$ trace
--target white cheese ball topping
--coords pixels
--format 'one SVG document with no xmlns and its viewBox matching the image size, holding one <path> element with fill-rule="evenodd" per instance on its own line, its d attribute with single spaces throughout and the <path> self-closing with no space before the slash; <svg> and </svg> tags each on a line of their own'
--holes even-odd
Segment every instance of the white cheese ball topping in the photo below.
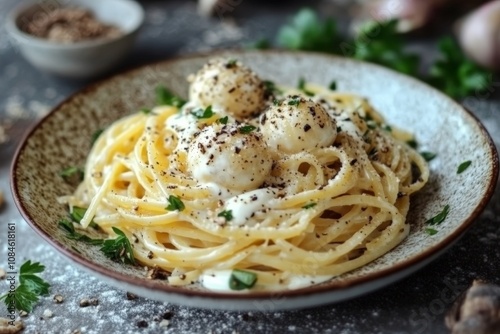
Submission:
<svg viewBox="0 0 500 334">
<path fill-rule="evenodd" d="M 261 185 L 270 172 L 272 165 L 272 160 L 261 134 L 255 131 L 244 133 L 250 128 L 243 126 L 214 124 L 203 129 L 190 145 L 188 153 L 188 166 L 193 176 L 201 183 L 214 183 L 230 190 L 247 191 L 255 189 Z"/>
<path fill-rule="evenodd" d="M 189 94 L 190 100 L 203 108 L 211 106 L 216 110 L 222 110 L 240 120 L 258 115 L 264 107 L 265 99 L 265 86 L 261 79 L 250 69 L 233 60 L 228 60 L 216 59 L 210 61 L 194 76 L 190 78 L 191 82 Z"/>
<path fill-rule="evenodd" d="M 309 99 L 295 95 L 290 96 L 270 107 L 267 110 L 260 118 L 260 125 L 261 131 L 267 144 L 270 148 L 290 154 L 306 151 L 316 148 L 328 147 L 334 143 L 337 134 L 337 130 L 335 120 L 331 118 L 323 106 Z"/>
</svg>

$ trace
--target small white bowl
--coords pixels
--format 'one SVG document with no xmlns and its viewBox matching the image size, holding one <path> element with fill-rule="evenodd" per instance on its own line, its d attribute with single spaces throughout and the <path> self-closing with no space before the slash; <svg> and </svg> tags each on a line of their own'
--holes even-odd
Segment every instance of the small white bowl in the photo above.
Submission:
<svg viewBox="0 0 500 334">
<path fill-rule="evenodd" d="M 115 38 L 92 40 L 66 44 L 51 41 L 33 36 L 21 30 L 21 24 L 41 15 L 46 15 L 51 10 L 56 8 L 57 3 L 36 2 L 30 1 L 22 4 L 11 12 L 7 19 L 6 28 L 21 53 L 31 64 L 40 69 L 60 76 L 83 79 L 97 76 L 106 72 L 116 65 L 129 52 L 133 45 L 139 29 L 144 19 L 144 12 L 142 8 L 137 2 L 130 0 L 66 0 L 63 7 L 77 7 L 91 10 L 98 20 L 121 28 L 122 34 Z"/>
</svg>

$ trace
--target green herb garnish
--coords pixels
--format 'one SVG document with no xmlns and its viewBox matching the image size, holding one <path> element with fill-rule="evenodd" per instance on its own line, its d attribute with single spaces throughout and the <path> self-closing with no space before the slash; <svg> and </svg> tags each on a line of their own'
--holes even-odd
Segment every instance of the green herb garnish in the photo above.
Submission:
<svg viewBox="0 0 500 334">
<path fill-rule="evenodd" d="M 267 95 L 270 95 L 279 94 L 283 92 L 278 88 L 277 87 L 273 81 L 265 80 L 263 82 L 265 89 Z"/>
<path fill-rule="evenodd" d="M 290 100 L 287 104 L 291 106 L 297 106 L 299 105 L 301 101 L 300 98 L 295 98 L 291 100 Z"/>
<path fill-rule="evenodd" d="M 191 112 L 192 115 L 199 119 L 206 119 L 210 118 L 215 114 L 212 109 L 212 106 L 208 106 L 207 108 L 203 109 L 197 109 Z"/>
<path fill-rule="evenodd" d="M 232 214 L 232 210 L 227 210 L 220 212 L 218 215 L 218 217 L 224 217 L 226 221 L 231 221 L 233 218 Z"/>
<path fill-rule="evenodd" d="M 185 206 L 181 199 L 179 197 L 172 195 L 170 195 L 168 199 L 168 203 L 170 204 L 166 207 L 166 210 L 171 211 L 183 211 L 185 208 Z"/>
<path fill-rule="evenodd" d="M 314 207 L 318 204 L 316 203 L 310 203 L 308 204 L 303 206 L 302 208 L 305 209 L 309 209 Z"/>
<path fill-rule="evenodd" d="M 92 245 L 100 245 L 104 242 L 103 241 L 102 239 L 95 239 L 91 238 L 88 236 L 80 233 L 76 231 L 74 227 L 73 222 L 64 219 L 60 221 L 59 222 L 58 226 L 62 229 L 67 232 L 67 233 L 66 237 L 71 240 L 81 241 Z"/>
<path fill-rule="evenodd" d="M 425 223 L 429 225 L 438 225 L 442 223 L 446 218 L 449 212 L 450 208 L 449 204 L 448 206 L 447 204 L 440 213 L 426 221 Z"/>
<path fill-rule="evenodd" d="M 450 37 L 446 37 L 439 40 L 439 49 L 441 53 L 441 57 L 432 65 L 430 72 L 429 83 L 454 98 L 462 98 L 472 94 L 479 93 L 486 90 L 492 83 L 492 73 L 480 67 L 470 60 L 464 53 L 456 41 Z"/>
<path fill-rule="evenodd" d="M 104 131 L 104 129 L 100 129 L 96 130 L 92 135 L 91 138 L 91 146 L 93 146 L 97 140 Z"/>
<path fill-rule="evenodd" d="M 310 91 L 305 88 L 306 83 L 304 78 L 300 78 L 298 84 L 298 89 L 299 89 L 303 92 L 308 96 L 312 96 L 316 95 L 314 93 Z"/>
<path fill-rule="evenodd" d="M 135 260 L 132 247 L 129 241 L 124 232 L 119 229 L 115 227 L 112 227 L 113 231 L 117 234 L 117 238 L 113 239 L 109 239 L 104 241 L 102 246 L 100 249 L 104 254 L 107 257 L 114 261 L 122 262 L 126 264 L 135 264 Z"/>
<path fill-rule="evenodd" d="M 431 228 L 427 228 L 426 227 L 425 232 L 428 234 L 432 236 L 433 235 L 437 234 L 439 232 L 435 229 Z"/>
<path fill-rule="evenodd" d="M 232 68 L 236 66 L 237 64 L 237 59 L 232 59 L 228 61 L 226 65 L 228 68 Z"/>
<path fill-rule="evenodd" d="M 151 113 L 152 110 L 148 108 L 143 108 L 139 111 L 147 115 Z"/>
<path fill-rule="evenodd" d="M 253 287 L 257 281 L 257 274 L 251 272 L 238 269 L 234 269 L 231 274 L 229 281 L 229 286 L 231 290 L 238 290 L 249 289 Z"/>
<path fill-rule="evenodd" d="M 291 19 L 290 23 L 281 28 L 278 34 L 278 41 L 281 46 L 294 50 L 299 50 L 316 51 L 330 53 L 341 54 L 340 46 L 341 42 L 337 32 L 335 21 L 329 17 L 323 21 L 318 17 L 314 10 L 307 8 L 303 8 Z"/>
<path fill-rule="evenodd" d="M 165 105 L 172 106 L 177 108 L 181 108 L 186 102 L 186 101 L 175 95 L 164 87 L 165 86 L 158 86 L 156 89 L 156 101 L 157 105 Z"/>
<path fill-rule="evenodd" d="M 408 146 L 409 146 L 414 149 L 417 149 L 418 147 L 418 142 L 414 139 L 410 139 L 412 140 L 409 140 L 406 142 Z"/>
<path fill-rule="evenodd" d="M 249 49 L 255 49 L 262 50 L 269 49 L 271 48 L 271 44 L 269 40 L 265 38 L 262 38 L 246 45 L 246 48 Z"/>
<path fill-rule="evenodd" d="M 86 208 L 82 208 L 80 207 L 74 206 L 71 211 L 70 214 L 71 217 L 75 222 L 80 223 L 84 216 L 87 210 Z M 99 228 L 98 227 L 98 225 L 92 220 L 89 224 L 89 226 L 95 229 Z"/>
<path fill-rule="evenodd" d="M 457 169 L 457 174 L 460 174 L 464 172 L 472 163 L 473 162 L 469 160 L 467 161 L 466 161 L 460 164 Z"/>
<path fill-rule="evenodd" d="M 217 123 L 225 125 L 228 123 L 228 116 L 224 116 L 226 117 L 219 118 L 217 121 Z"/>
<path fill-rule="evenodd" d="M 245 125 L 247 126 L 243 126 L 239 128 L 239 132 L 243 134 L 248 134 L 257 129 L 255 128 L 257 127 L 250 125 Z"/>
<path fill-rule="evenodd" d="M 428 162 L 434 159 L 437 155 L 437 154 L 432 152 L 428 152 L 424 151 L 425 152 L 420 152 L 421 156 Z"/>
<path fill-rule="evenodd" d="M 84 179 L 84 172 L 82 168 L 73 166 L 65 169 L 60 172 L 59 174 L 66 182 L 70 182 L 73 180 L 80 182 Z"/>
<path fill-rule="evenodd" d="M 354 58 L 379 64 L 396 70 L 403 73 L 416 76 L 418 72 L 419 62 L 419 57 L 413 54 L 407 54 L 404 50 L 404 41 L 401 34 L 397 30 L 398 20 L 391 20 L 384 22 L 369 22 L 363 27 L 354 42 Z M 347 47 L 351 45 L 344 43 L 344 53 L 348 53 Z"/>
<path fill-rule="evenodd" d="M 48 295 L 49 293 L 50 284 L 45 281 L 37 275 L 44 271 L 45 267 L 38 262 L 32 262 L 28 260 L 21 266 L 19 274 L 19 284 L 15 290 L 0 297 L 0 301 L 3 300 L 8 309 L 14 305 L 16 309 L 20 311 L 31 312 L 35 304 L 39 301 L 39 297 Z"/>
<path fill-rule="evenodd" d="M 337 83 L 336 81 L 332 81 L 329 85 L 329 89 L 333 91 L 337 89 Z"/>
</svg>

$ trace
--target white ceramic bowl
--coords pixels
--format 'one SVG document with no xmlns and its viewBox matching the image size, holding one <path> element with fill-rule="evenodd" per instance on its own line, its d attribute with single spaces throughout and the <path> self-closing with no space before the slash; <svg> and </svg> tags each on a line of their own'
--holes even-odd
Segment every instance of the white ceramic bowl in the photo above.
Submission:
<svg viewBox="0 0 500 334">
<path fill-rule="evenodd" d="M 76 78 L 89 78 L 105 73 L 117 64 L 131 49 L 139 29 L 144 19 L 144 12 L 142 8 L 137 2 L 130 0 L 66 0 L 62 2 L 56 2 L 52 3 L 36 1 L 24 2 L 10 13 L 7 19 L 6 28 L 20 52 L 31 64 L 40 69 L 61 76 Z M 62 4 L 66 7 L 79 7 L 91 10 L 98 20 L 116 26 L 122 30 L 123 34 L 116 38 L 91 40 L 68 44 L 58 43 L 35 37 L 21 30 L 20 25 L 40 15 L 47 15 L 47 12 Z"/>
</svg>

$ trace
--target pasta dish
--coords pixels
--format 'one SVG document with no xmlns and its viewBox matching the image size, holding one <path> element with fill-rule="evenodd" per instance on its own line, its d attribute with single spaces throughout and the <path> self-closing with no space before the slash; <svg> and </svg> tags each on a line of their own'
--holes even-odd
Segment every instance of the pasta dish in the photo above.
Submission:
<svg viewBox="0 0 500 334">
<path fill-rule="evenodd" d="M 406 220 L 411 196 L 425 185 L 429 176 L 427 162 L 407 143 L 413 135 L 390 126 L 365 98 L 303 81 L 295 88 L 277 85 L 259 78 L 257 74 L 237 60 L 213 59 L 190 78 L 189 101 L 183 101 L 164 90 L 165 99 L 153 108 L 136 112 L 113 123 L 96 140 L 86 162 L 84 179 L 73 194 L 60 199 L 71 207 L 87 208 L 79 224 L 85 229 L 93 222 L 113 239 L 118 228 L 130 240 L 134 258 L 143 265 L 165 271 L 170 285 L 185 285 L 199 282 L 208 289 L 220 291 L 247 289 L 293 289 L 319 283 L 365 265 L 393 249 L 408 235 L 410 227 Z"/>
</svg>

